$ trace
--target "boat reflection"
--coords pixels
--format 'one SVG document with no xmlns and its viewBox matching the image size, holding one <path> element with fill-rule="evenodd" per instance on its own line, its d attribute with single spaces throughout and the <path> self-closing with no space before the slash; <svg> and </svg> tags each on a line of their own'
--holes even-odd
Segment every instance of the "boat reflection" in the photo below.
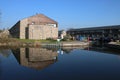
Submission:
<svg viewBox="0 0 120 80">
<path fill-rule="evenodd" d="M 57 60 L 57 56 L 58 56 L 57 52 L 43 48 L 19 48 L 21 49 L 12 50 L 13 53 L 19 63 L 23 66 L 24 66 L 37 69 L 39 70 L 43 69 L 56 62 Z"/>
</svg>

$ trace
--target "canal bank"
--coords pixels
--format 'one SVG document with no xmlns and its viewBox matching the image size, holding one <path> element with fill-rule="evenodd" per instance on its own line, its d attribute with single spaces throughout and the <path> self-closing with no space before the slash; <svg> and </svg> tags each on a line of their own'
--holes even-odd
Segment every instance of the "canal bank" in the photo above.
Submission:
<svg viewBox="0 0 120 80">
<path fill-rule="evenodd" d="M 58 47 L 56 46 L 65 47 L 78 47 L 85 46 L 89 46 L 89 43 L 87 42 L 74 41 L 70 41 L 72 42 L 62 42 L 50 43 L 42 43 L 41 46 L 53 46 Z"/>
<path fill-rule="evenodd" d="M 66 42 L 68 41 L 62 42 L 50 42 L 52 43 L 46 42 L 42 42 L 37 41 L 33 42 L 8 42 L 0 43 L 1 48 L 2 46 L 6 47 L 4 46 L 15 47 L 47 47 L 45 46 L 52 47 L 76 47 L 87 46 L 88 47 L 89 46 L 89 42 L 85 42 L 75 41 Z"/>
</svg>

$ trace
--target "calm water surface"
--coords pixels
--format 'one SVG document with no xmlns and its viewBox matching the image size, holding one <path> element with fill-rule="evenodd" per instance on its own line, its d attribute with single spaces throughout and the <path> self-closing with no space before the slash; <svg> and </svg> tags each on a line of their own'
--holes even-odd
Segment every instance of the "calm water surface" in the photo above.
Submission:
<svg viewBox="0 0 120 80">
<path fill-rule="evenodd" d="M 17 49 L 0 49 L 0 80 L 120 80 L 120 57 L 119 52 L 111 51 L 107 51 L 100 49 L 92 49 L 87 50 L 79 49 L 55 49 L 37 48 L 21 48 Z"/>
</svg>

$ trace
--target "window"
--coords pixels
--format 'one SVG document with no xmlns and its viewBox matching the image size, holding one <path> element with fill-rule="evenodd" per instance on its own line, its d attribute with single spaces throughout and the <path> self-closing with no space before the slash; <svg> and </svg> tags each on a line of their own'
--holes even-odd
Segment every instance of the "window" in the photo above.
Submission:
<svg viewBox="0 0 120 80">
<path fill-rule="evenodd" d="M 48 26 L 57 27 L 56 24 L 47 24 Z"/>
</svg>

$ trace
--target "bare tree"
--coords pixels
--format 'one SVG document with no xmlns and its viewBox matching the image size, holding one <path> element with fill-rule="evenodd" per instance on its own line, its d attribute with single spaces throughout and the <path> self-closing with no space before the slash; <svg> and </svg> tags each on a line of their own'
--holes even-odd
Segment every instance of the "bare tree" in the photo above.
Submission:
<svg viewBox="0 0 120 80">
<path fill-rule="evenodd" d="M 1 16 L 2 14 L 0 9 L 0 11 L 0 25 L 1 23 Z"/>
<path fill-rule="evenodd" d="M 0 9 L 0 11 L 0 27 L 1 25 L 1 16 L 2 14 Z M 2 32 L 1 28 L 0 31 L 1 32 Z"/>
<path fill-rule="evenodd" d="M 1 25 L 1 16 L 2 14 L 0 9 L 0 11 L 0 27 Z"/>
</svg>

